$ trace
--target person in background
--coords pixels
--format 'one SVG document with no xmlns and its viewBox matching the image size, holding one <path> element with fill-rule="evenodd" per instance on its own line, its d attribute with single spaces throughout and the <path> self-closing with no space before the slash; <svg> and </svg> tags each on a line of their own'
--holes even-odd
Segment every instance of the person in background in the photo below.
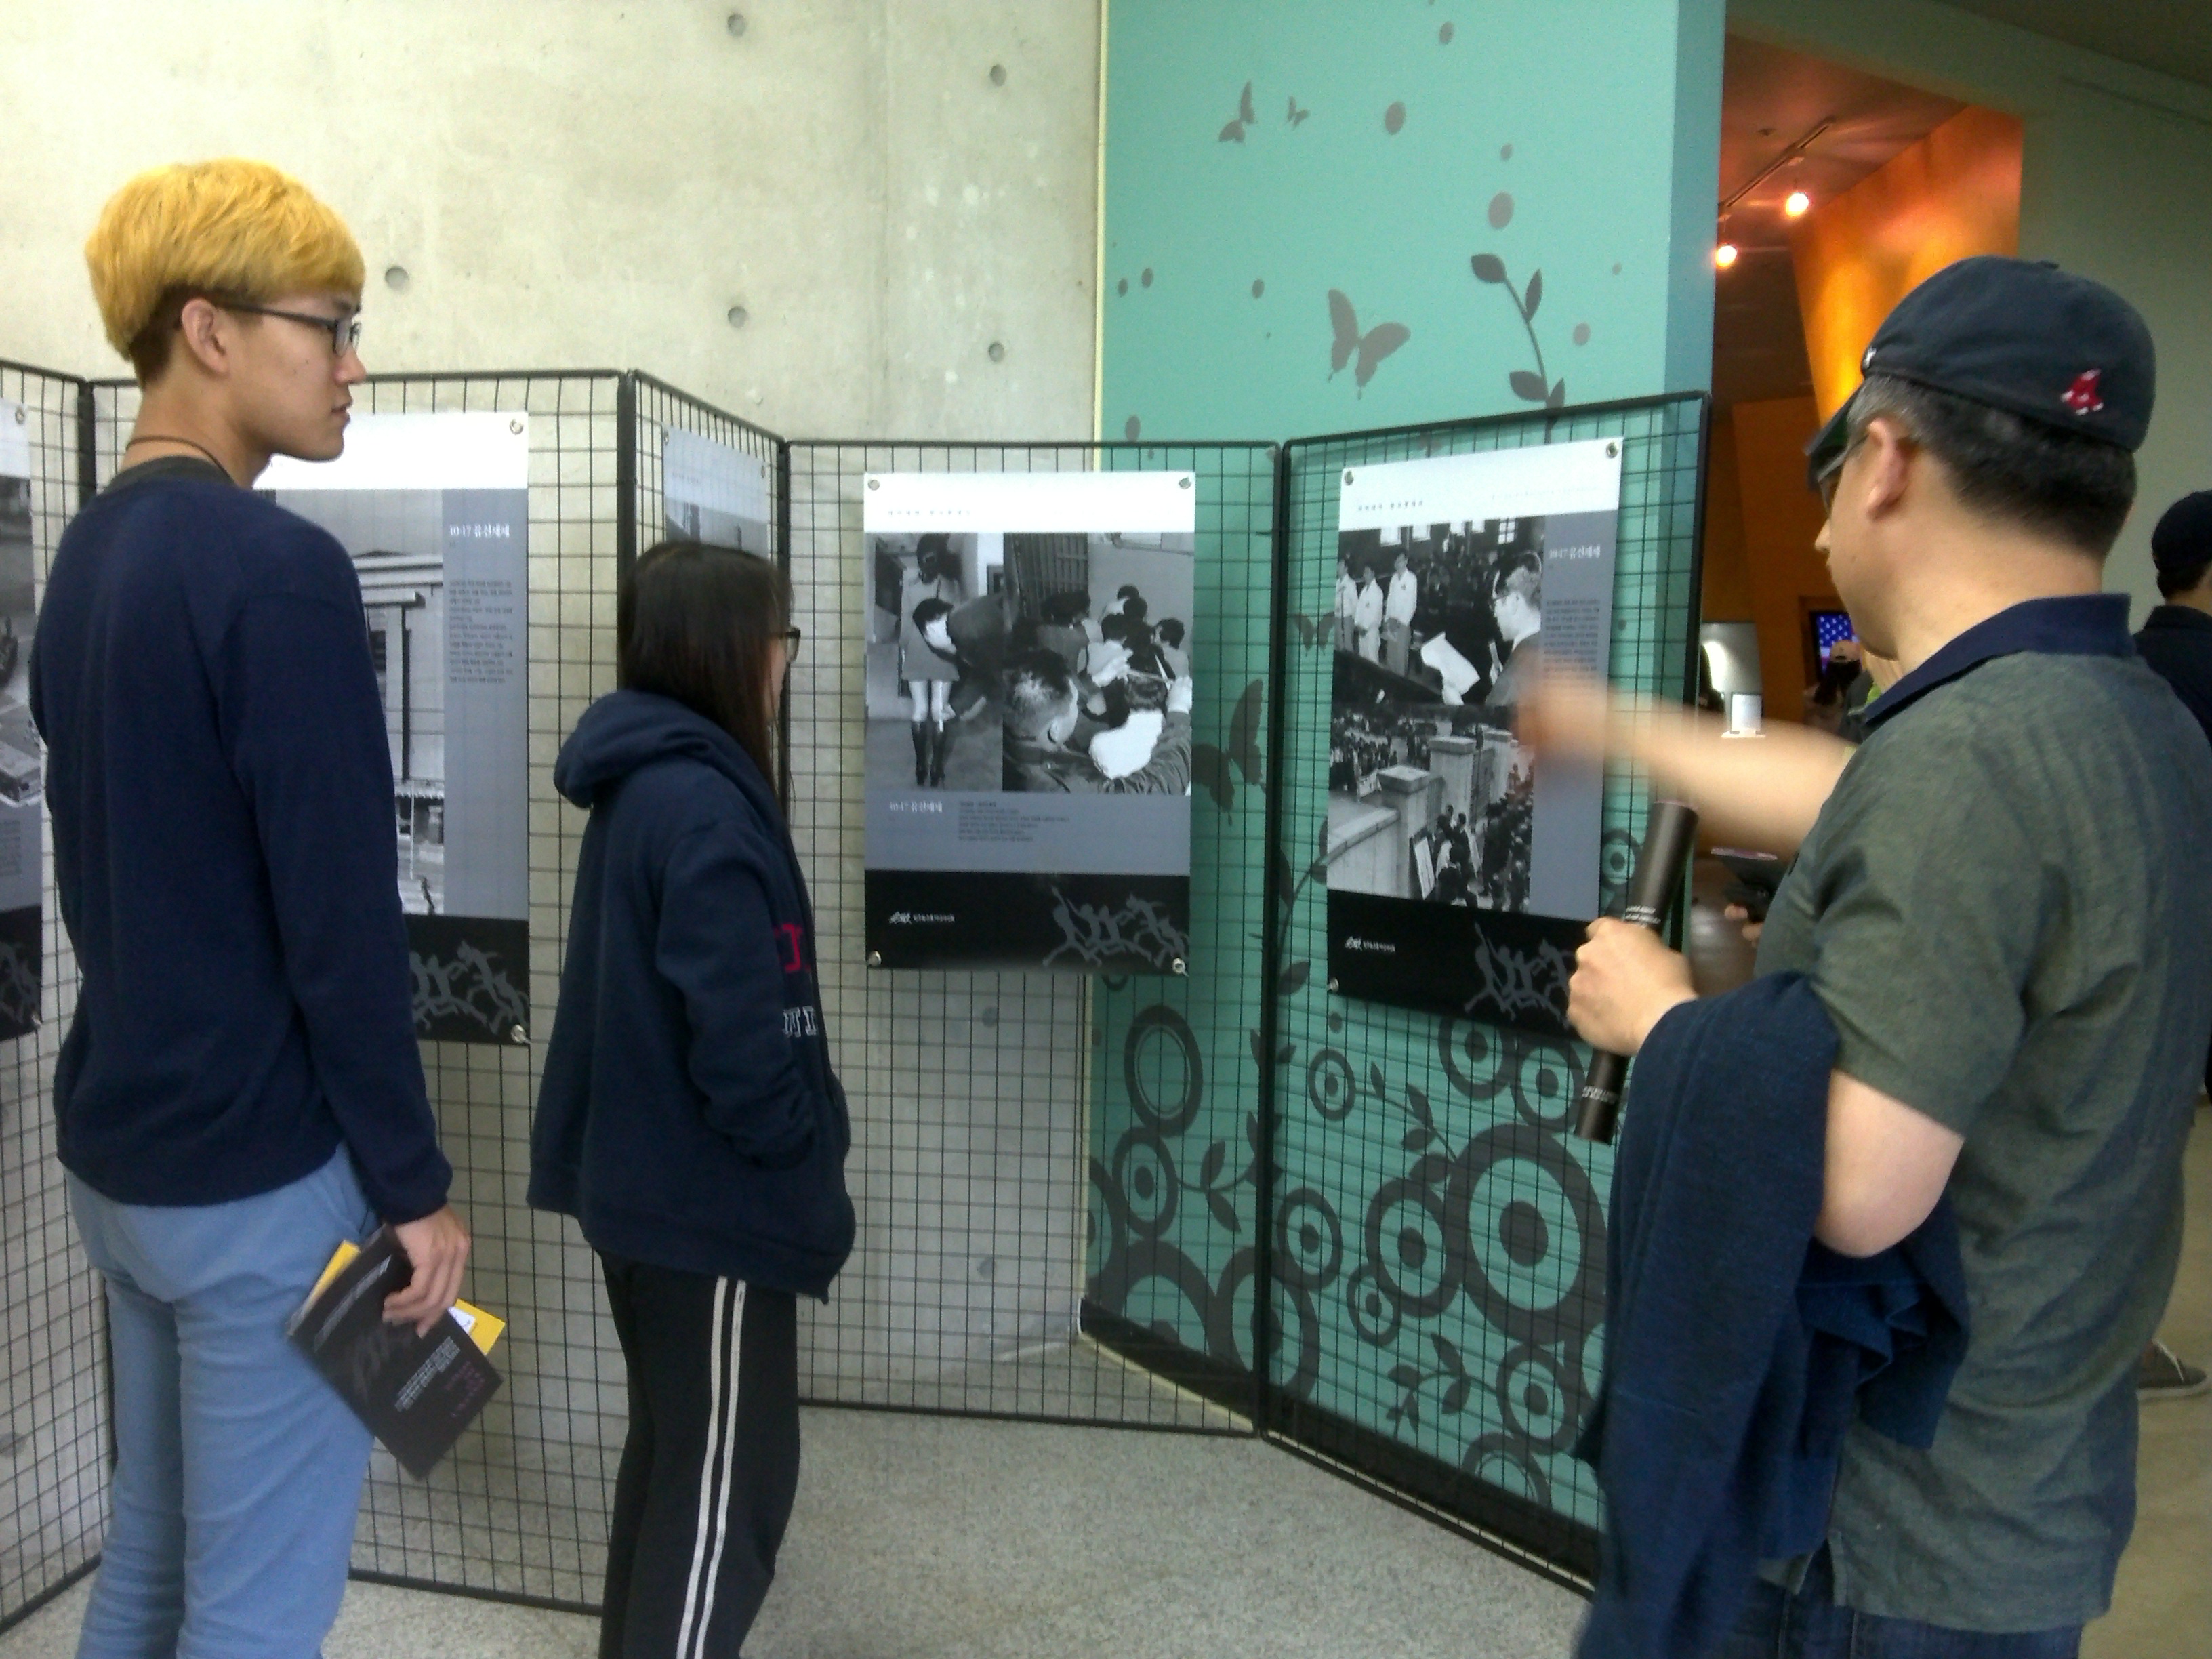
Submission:
<svg viewBox="0 0 2212 1659">
<path fill-rule="evenodd" d="M 1522 554 L 1499 568 L 1492 580 L 1492 609 L 1503 654 L 1485 702 L 1491 707 L 1513 707 L 1533 689 L 1541 659 L 1541 568 L 1533 554 Z"/>
<path fill-rule="evenodd" d="M 1371 563 L 1364 563 L 1360 571 L 1360 583 L 1356 599 L 1353 621 L 1357 654 L 1367 661 L 1379 661 L 1379 643 L 1384 613 L 1384 595 Z"/>
<path fill-rule="evenodd" d="M 681 541 L 653 547 L 622 585 L 617 608 L 618 689 L 586 709 L 556 763 L 555 787 L 591 815 L 580 848 L 561 992 L 532 1131 L 529 1203 L 575 1218 L 598 1255 L 625 1364 L 629 1420 L 610 1521 L 601 1648 L 602 1659 L 735 1658 L 766 1595 L 795 1497 L 799 1455 L 795 1297 L 823 1297 L 851 1249 L 855 1220 L 842 1172 L 850 1139 L 847 1103 L 830 1059 L 806 884 L 772 784 L 776 713 L 798 639 L 784 576 L 765 559 Z"/>
<path fill-rule="evenodd" d="M 958 672 L 951 641 L 941 625 L 966 598 L 958 557 L 945 535 L 932 533 L 918 537 L 914 574 L 902 593 L 902 608 L 927 651 L 902 636 L 901 672 L 910 698 L 910 723 L 917 787 L 941 787 L 951 744 L 951 693 Z M 933 635 L 926 617 L 940 624 Z"/>
<path fill-rule="evenodd" d="M 1419 582 L 1410 567 L 1407 552 L 1401 548 L 1395 556 L 1392 574 L 1386 596 L 1382 626 L 1386 666 L 1393 672 L 1402 676 L 1407 673 L 1413 619 L 1419 605 Z"/>
<path fill-rule="evenodd" d="M 1818 544 L 1867 643 L 1904 671 L 1875 704 L 1861 747 L 1808 731 L 1759 745 L 1720 744 L 1673 720 L 1637 736 L 1571 689 L 1540 700 L 1530 738 L 1556 753 L 1646 747 L 1725 838 L 1799 855 L 1769 915 L 1759 971 L 1806 974 L 1841 1039 L 1829 1096 L 1820 1241 L 1848 1255 L 1871 1255 L 1905 1237 L 1948 1194 L 1960 1226 L 1972 1330 L 1930 1449 L 1911 1450 L 1856 1425 L 1847 1436 L 1824 1546 L 1810 1559 L 1774 1566 L 1723 1655 L 1770 1654 L 1783 1626 L 1820 1656 L 1893 1642 L 1928 1656 L 2070 1655 L 2084 1623 L 2104 1611 L 2133 1519 L 2137 1364 L 2172 1285 L 2181 1227 L 2180 1150 L 2212 1018 L 2212 872 L 2192 851 L 2212 811 L 2212 758 L 2125 633 L 2125 598 L 2100 593 L 2105 556 L 2128 511 L 2153 392 L 2152 343 L 2133 308 L 2098 283 L 2021 260 L 1976 257 L 1946 268 L 1909 295 L 1875 337 L 1865 382 L 1814 441 L 1809 466 L 1829 511 Z M 1630 1054 L 1690 991 L 1686 967 L 1652 936 L 1601 921 L 1578 956 L 1570 1017 L 1587 1041 Z"/>
<path fill-rule="evenodd" d="M 1358 599 L 1358 585 L 1352 577 L 1348 559 L 1340 553 L 1338 559 L 1334 605 L 1334 649 L 1349 653 L 1355 649 L 1355 618 Z"/>
<path fill-rule="evenodd" d="M 427 1331 L 455 1299 L 468 1249 L 422 1074 L 398 888 L 391 755 L 356 570 L 337 540 L 251 489 L 274 455 L 326 461 L 342 453 L 352 389 L 366 374 L 356 349 L 363 260 L 344 223 L 298 182 L 258 162 L 228 160 L 156 169 L 131 180 L 106 204 L 85 252 L 105 331 L 143 388 L 120 471 L 61 538 L 45 595 L 29 676 L 32 714 L 46 744 L 58 899 L 82 977 L 52 1085 L 59 1147 L 80 1239 L 106 1287 L 113 1387 L 112 1512 L 79 1643 L 82 1659 L 315 1653 L 343 1596 L 371 1435 L 284 1334 L 337 1245 L 391 1225 L 413 1272 L 383 1311 Z"/>
<path fill-rule="evenodd" d="M 1191 672 L 1186 646 L 1186 634 L 1184 623 L 1180 618 L 1168 617 L 1158 624 L 1156 633 L 1158 648 L 1169 677 L 1176 679 L 1188 679 Z"/>
<path fill-rule="evenodd" d="M 1848 711 L 1848 696 L 1861 674 L 1863 666 L 1856 641 L 1838 641 L 1814 684 L 1805 690 L 1802 723 L 1808 727 L 1840 736 Z"/>
<path fill-rule="evenodd" d="M 2187 495 L 2166 510 L 2152 535 L 2152 553 L 2163 604 L 2153 608 L 2134 640 L 2143 659 L 2164 678 L 2212 741 L 2212 489 Z M 2203 1368 L 2187 1363 L 2155 1339 L 2143 1352 L 2139 1365 L 2138 1392 L 2144 1401 L 2196 1397 L 2212 1389 L 2212 1380 Z M 2212 1053 L 2209 1053 L 2204 1083 L 2212 1094 Z"/>
</svg>

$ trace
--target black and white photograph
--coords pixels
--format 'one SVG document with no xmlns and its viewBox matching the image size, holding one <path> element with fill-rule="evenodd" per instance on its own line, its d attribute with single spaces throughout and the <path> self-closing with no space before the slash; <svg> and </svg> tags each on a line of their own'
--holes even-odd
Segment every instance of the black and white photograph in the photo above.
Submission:
<svg viewBox="0 0 2212 1659">
<path fill-rule="evenodd" d="M 36 616 L 34 550 L 28 418 L 22 405 L 0 399 L 0 1041 L 25 1035 L 38 1024 L 43 957 L 42 931 L 44 750 L 30 718 L 27 698 L 28 661 Z"/>
<path fill-rule="evenodd" d="M 346 548 L 359 580 L 368 642 L 383 706 L 393 781 L 398 886 L 414 959 L 416 1024 L 423 1036 L 459 1041 L 512 1043 L 527 1037 L 526 699 L 526 650 L 528 517 L 526 416 L 485 414 L 356 416 L 340 459 L 318 465 L 277 459 L 259 483 L 278 504 L 326 529 Z"/>
<path fill-rule="evenodd" d="M 1515 713 L 1547 656 L 1601 676 L 1606 671 L 1619 487 L 1618 441 L 1603 441 L 1352 468 L 1342 481 L 1331 633 L 1333 659 L 1327 848 L 1332 974 L 1345 994 L 1496 1018 L 1504 1005 L 1484 965 L 1561 963 L 1597 908 L 1602 795 L 1596 771 L 1539 763 L 1515 735 Z M 1506 1022 L 1558 1028 L 1564 1000 Z"/>
<path fill-rule="evenodd" d="M 888 966 L 959 961 L 1172 971 L 1187 907 L 1192 750 L 1194 484 L 1172 474 L 880 475 L 867 480 L 866 767 L 872 953 Z M 1109 941 L 1115 917 L 1150 942 L 1123 949 Z M 963 921 L 917 921 L 958 913 Z"/>
<path fill-rule="evenodd" d="M 667 538 L 731 548 L 764 557 L 774 556 L 769 525 L 771 497 L 764 459 L 681 428 L 663 428 L 662 464 L 664 535 Z"/>
</svg>

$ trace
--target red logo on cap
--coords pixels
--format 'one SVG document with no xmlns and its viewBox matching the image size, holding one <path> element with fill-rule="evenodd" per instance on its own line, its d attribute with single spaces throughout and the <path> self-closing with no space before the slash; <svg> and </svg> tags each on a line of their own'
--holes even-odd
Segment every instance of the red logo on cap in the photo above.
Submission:
<svg viewBox="0 0 2212 1659">
<path fill-rule="evenodd" d="M 2083 372 L 2075 377 L 2068 391 L 2062 396 L 2062 400 L 2077 416 L 2102 410 L 2106 407 L 2098 390 L 2101 370 L 2093 368 Z"/>
</svg>

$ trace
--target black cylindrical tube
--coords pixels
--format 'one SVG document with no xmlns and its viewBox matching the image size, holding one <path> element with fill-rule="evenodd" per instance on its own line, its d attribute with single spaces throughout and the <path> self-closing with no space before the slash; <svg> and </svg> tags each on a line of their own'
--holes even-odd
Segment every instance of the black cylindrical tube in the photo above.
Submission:
<svg viewBox="0 0 2212 1659">
<path fill-rule="evenodd" d="M 1652 801 L 1638 857 L 1630 879 L 1623 920 L 1658 932 L 1673 904 L 1686 860 L 1692 848 L 1698 821 L 1697 811 L 1682 801 L 1662 799 Z M 1589 1140 L 1608 1143 L 1613 1140 L 1628 1066 L 1626 1057 L 1604 1051 L 1594 1052 L 1577 1102 L 1577 1135 Z"/>
</svg>

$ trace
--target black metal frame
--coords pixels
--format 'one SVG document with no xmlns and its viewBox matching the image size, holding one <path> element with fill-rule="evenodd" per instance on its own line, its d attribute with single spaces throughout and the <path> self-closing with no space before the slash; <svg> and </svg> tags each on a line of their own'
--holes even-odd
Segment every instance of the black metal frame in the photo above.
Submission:
<svg viewBox="0 0 2212 1659">
<path fill-rule="evenodd" d="M 585 422 L 574 447 L 556 434 L 553 449 L 563 465 L 551 479 L 532 476 L 533 550 L 540 484 L 562 492 L 577 486 L 566 467 L 580 468 L 587 506 L 580 518 L 557 506 L 550 523 L 561 532 L 549 558 L 611 556 L 607 566 L 583 565 L 585 589 L 556 584 L 547 600 L 576 598 L 592 617 L 595 583 L 620 581 L 639 555 L 660 424 L 682 424 L 739 444 L 760 456 L 769 469 L 774 556 L 801 590 L 801 601 L 841 618 L 848 578 L 847 550 L 858 531 L 858 507 L 838 493 L 860 470 L 1104 470 L 1123 457 L 1143 465 L 1175 465 L 1176 456 L 1226 458 L 1237 450 L 1263 453 L 1272 497 L 1267 515 L 1264 633 L 1264 788 L 1258 803 L 1261 814 L 1258 965 L 1265 987 L 1256 1010 L 1258 1054 L 1274 1057 L 1285 1037 L 1285 995 L 1279 993 L 1281 972 L 1290 953 L 1292 891 L 1285 882 L 1300 866 L 1282 847 L 1289 815 L 1292 612 L 1297 579 L 1294 568 L 1294 465 L 1300 455 L 1332 444 L 1389 445 L 1398 441 L 1426 440 L 1446 443 L 1508 422 L 1541 422 L 1545 434 L 1614 414 L 1627 415 L 1684 401 L 1680 397 L 1627 399 L 1567 410 L 1325 436 L 1271 446 L 1229 443 L 1084 443 L 1011 444 L 787 440 L 640 372 L 598 369 L 371 376 L 360 394 L 365 405 L 395 408 L 495 407 L 501 397 L 517 397 L 535 415 Z M 857 1374 L 836 1368 L 805 1389 L 812 1404 L 946 1415 L 1261 1437 L 1481 1542 L 1561 1583 L 1580 1587 L 1595 1570 L 1595 1532 L 1505 1492 L 1468 1481 L 1454 1467 L 1286 1394 L 1274 1373 L 1279 1320 L 1273 1290 L 1251 1298 L 1249 1364 L 1231 1363 L 1084 1298 L 1068 1337 L 1124 1358 L 1167 1386 L 1121 1378 L 1111 1386 L 1062 1377 L 1040 1388 L 1011 1385 L 1000 1375 L 934 1387 L 871 1370 L 865 1358 Z M 356 1553 L 356 1578 L 544 1607 L 592 1612 L 597 1587 L 586 1493 L 577 1492 L 566 1530 L 532 1535 L 519 1520 L 512 1534 L 495 1524 L 483 1571 L 443 1540 L 456 1535 L 474 1547 L 479 1541 L 459 1515 L 463 1492 L 402 1487 L 386 1470 L 373 1475 Z M 848 753 L 823 744 L 850 744 L 850 716 L 839 714 L 857 690 L 852 642 L 833 629 L 803 659 L 794 698 L 787 698 L 780 725 L 780 786 L 805 850 L 831 850 L 842 826 L 822 787 L 841 771 L 814 765 L 794 778 L 794 744 L 812 761 Z M 831 1023 L 860 1035 L 898 1024 L 915 1031 L 957 1001 L 969 1007 L 1044 994 L 1020 983 L 1025 975 L 927 974 L 868 981 L 825 967 L 825 998 L 850 1002 L 848 1019 Z M 567 1332 L 589 1334 L 563 1342 L 563 1354 L 583 1354 L 592 1369 L 589 1376 L 557 1375 L 564 1400 L 568 1387 L 598 1388 L 611 1382 L 612 1346 L 587 1261 L 558 1230 L 525 1225 L 496 1241 L 569 1262 L 572 1271 L 555 1270 L 563 1289 L 552 1305 L 523 1303 Z M 1278 1278 L 1279 1133 L 1285 1109 L 1284 1065 L 1260 1065 L 1255 1089 L 1257 1182 L 1251 1205 L 1254 1285 L 1273 1288 Z M 483 1080 L 483 1055 L 439 1050 L 430 1054 L 432 1076 L 447 1117 L 447 1138 L 470 1138 L 475 1113 L 514 1109 L 512 1085 L 527 1085 L 531 1068 L 504 1060 Z M 88 498 L 120 444 L 120 411 L 132 383 L 46 375 L 77 389 L 70 447 L 80 501 Z M 1038 1018 L 1073 1020 L 1088 1072 L 1097 1072 L 1108 1018 L 1091 987 L 1072 999 L 1060 992 L 1028 1011 Z M 573 702 L 572 680 L 609 683 L 611 612 L 589 625 L 605 633 L 580 664 L 559 655 L 530 659 Z M 15 1607 L 0 1607 L 0 1631 L 27 1616 L 97 1565 L 97 1554 L 67 1562 Z M 1694 430 L 1696 490 L 1692 543 L 1702 552 L 1705 458 L 1710 410 L 1700 401 Z M 968 1066 L 1006 1065 L 1021 1045 L 970 1036 L 962 1054 Z M 533 1500 L 508 1478 L 503 1486 L 481 1456 L 474 1484 L 522 1512 Z M 1697 564 L 1690 570 L 1690 657 L 1683 679 L 1685 700 L 1694 697 Z M 533 966 L 541 981 L 559 966 L 554 939 L 540 932 Z M 852 1335 L 834 1311 L 812 1321 L 815 1336 L 834 1344 Z M 558 738 L 557 722 L 543 725 L 538 677 L 533 673 L 532 731 L 538 738 Z M 1066 1151 L 1078 1177 L 1097 1125 L 1085 1125 Z M 848 881 L 827 869 L 817 872 L 833 911 Z M 611 1457 L 595 1477 L 579 1467 L 568 1472 L 572 1483 L 611 1485 Z M 601 1413 L 600 1451 L 616 1449 L 610 1433 L 619 1417 Z M 559 875 L 566 857 L 543 863 L 533 851 L 532 872 Z M 533 634 L 537 623 L 538 552 L 532 550 Z M 530 1261 L 501 1263 L 510 1276 L 538 1272 Z M 8 374 L 40 374 L 0 360 L 0 391 Z M 50 995 L 48 1026 L 58 1030 L 64 1010 Z M 571 386 L 580 387 L 581 406 L 563 406 Z M 611 548 L 599 552 L 601 529 L 611 533 Z M 566 911 L 563 880 L 553 908 Z M 611 458 L 611 477 L 602 478 L 599 465 Z M 899 1155 L 917 1150 L 909 1141 L 892 1149 Z M 857 1070 L 867 1074 L 873 1063 L 864 1058 Z M 587 550 L 572 555 L 572 537 Z M 482 1178 L 495 1178 L 496 1160 Z M 795 723 L 793 704 L 805 705 Z M 865 1009 L 880 1018 L 856 1018 Z"/>
</svg>

